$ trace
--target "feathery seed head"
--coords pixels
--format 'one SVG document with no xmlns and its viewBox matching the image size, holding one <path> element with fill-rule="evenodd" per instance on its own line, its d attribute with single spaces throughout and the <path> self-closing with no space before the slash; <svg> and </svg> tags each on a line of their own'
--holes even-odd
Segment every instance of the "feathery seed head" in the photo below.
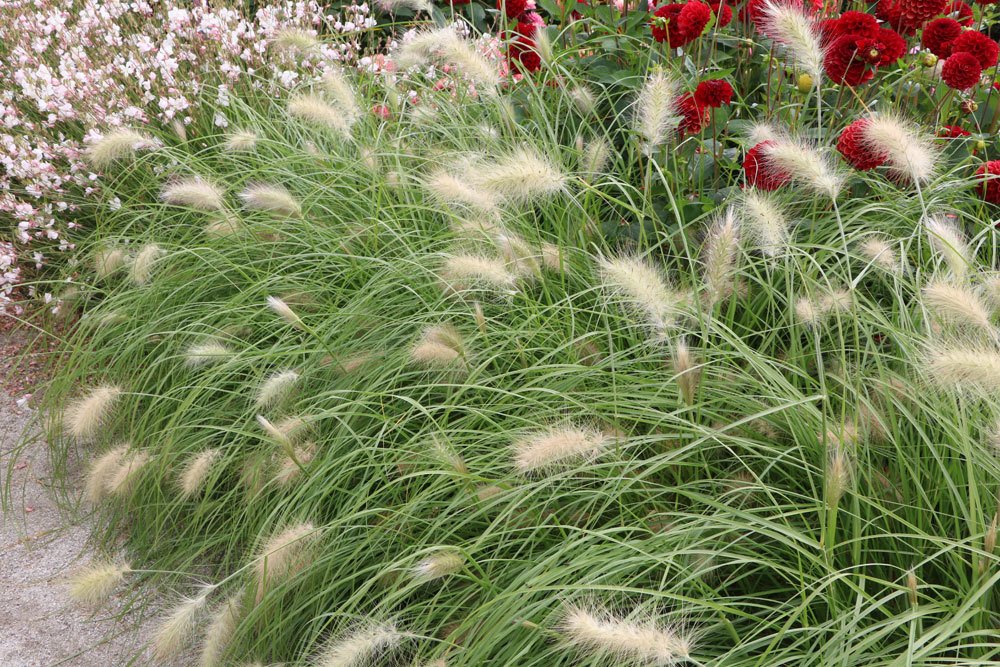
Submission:
<svg viewBox="0 0 1000 667">
<path fill-rule="evenodd" d="M 94 258 L 94 267 L 95 277 L 102 280 L 117 272 L 124 266 L 126 259 L 126 254 L 120 248 L 106 248 L 95 251 Z"/>
<path fill-rule="evenodd" d="M 220 449 L 213 448 L 204 451 L 189 458 L 180 475 L 178 482 L 179 489 L 183 498 L 190 498 L 201 493 L 213 465 L 221 455 Z"/>
<path fill-rule="evenodd" d="M 274 296 L 268 296 L 266 300 L 266 305 L 286 322 L 296 328 L 303 328 L 303 324 L 301 319 L 284 300 Z"/>
<path fill-rule="evenodd" d="M 901 273 L 902 267 L 894 247 L 885 237 L 876 235 L 877 236 L 870 236 L 859 244 L 858 249 L 861 255 L 870 263 L 881 268 L 886 271 L 892 273 Z"/>
<path fill-rule="evenodd" d="M 120 469 L 128 450 L 128 445 L 120 445 L 103 454 L 90 465 L 86 477 L 84 492 L 84 496 L 87 501 L 93 504 L 100 502 L 107 494 L 111 478 Z"/>
<path fill-rule="evenodd" d="M 291 98 L 288 104 L 288 112 L 290 116 L 313 125 L 327 128 L 345 137 L 349 137 L 351 127 L 348 120 L 340 109 L 330 104 L 320 95 L 311 93 L 302 93 Z"/>
<path fill-rule="evenodd" d="M 223 663 L 223 657 L 239 623 L 240 615 L 242 611 L 242 591 L 225 600 L 218 608 L 213 611 L 202 645 L 199 663 L 199 667 L 221 667 Z"/>
<path fill-rule="evenodd" d="M 579 112 L 585 116 L 591 115 L 596 107 L 596 99 L 594 94 L 591 89 L 584 85 L 578 85 L 569 89 L 567 93 Z"/>
<path fill-rule="evenodd" d="M 88 607 L 96 607 L 104 603 L 131 570 L 130 566 L 126 563 L 104 562 L 95 562 L 71 577 L 69 582 L 70 586 L 69 594 L 72 599 Z"/>
<path fill-rule="evenodd" d="M 763 145 L 762 150 L 762 158 L 777 169 L 790 175 L 793 181 L 817 193 L 835 199 L 842 189 L 845 179 L 815 147 L 805 142 L 785 137 L 777 139 Z"/>
<path fill-rule="evenodd" d="M 647 154 L 651 154 L 675 133 L 680 120 L 677 110 L 677 105 L 680 89 L 678 83 L 658 67 L 647 77 L 635 103 L 635 129 L 644 142 L 643 149 Z"/>
<path fill-rule="evenodd" d="M 444 324 L 429 327 L 423 331 L 410 353 L 411 360 L 418 364 L 435 367 L 443 367 L 458 363 L 465 366 L 466 352 L 464 340 L 459 331 L 452 324 Z"/>
<path fill-rule="evenodd" d="M 794 65 L 812 77 L 814 81 L 820 81 L 824 71 L 824 53 L 817 23 L 807 16 L 802 7 L 778 0 L 767 0 L 763 7 L 762 17 L 758 24 L 760 31 L 783 47 Z"/>
<path fill-rule="evenodd" d="M 375 664 L 376 660 L 383 656 L 401 643 L 405 635 L 391 623 L 370 623 L 353 629 L 342 635 L 332 639 L 320 653 L 313 664 L 314 667 L 362 667 Z"/>
<path fill-rule="evenodd" d="M 527 434 L 513 443 L 514 466 L 523 474 L 536 474 L 596 458 L 601 454 L 612 441 L 608 436 L 592 428 L 569 425 L 551 428 Z"/>
<path fill-rule="evenodd" d="M 185 356 L 185 364 L 190 368 L 198 368 L 207 366 L 224 361 L 233 354 L 232 350 L 221 342 L 216 340 L 207 340 L 203 342 L 194 343 L 188 347 Z"/>
<path fill-rule="evenodd" d="M 201 617 L 206 605 L 208 594 L 211 589 L 207 589 L 194 597 L 184 599 L 166 616 L 156 632 L 152 642 L 153 650 L 153 656 L 160 661 L 166 661 L 179 655 L 200 625 Z"/>
<path fill-rule="evenodd" d="M 933 144 L 933 137 L 922 131 L 911 123 L 896 115 L 868 115 L 861 133 L 862 141 L 872 153 L 883 156 L 894 174 L 910 182 L 925 183 L 933 177 L 936 168 L 937 152 Z"/>
<path fill-rule="evenodd" d="M 264 211 L 288 217 L 299 217 L 302 213 L 301 205 L 287 189 L 279 185 L 258 184 L 247 187 L 239 196 L 245 207 L 249 209 Z"/>
<path fill-rule="evenodd" d="M 466 179 L 464 180 L 446 170 L 438 170 L 431 174 L 425 181 L 425 185 L 432 194 L 444 203 L 453 204 L 460 204 L 476 210 L 487 212 L 494 212 L 497 207 L 497 200 L 494 195 L 481 189 Z"/>
<path fill-rule="evenodd" d="M 260 385 L 255 400 L 255 406 L 259 409 L 265 409 L 281 403 L 288 397 L 301 377 L 295 370 L 285 370 L 273 373 Z"/>
<path fill-rule="evenodd" d="M 743 226 L 748 232 L 754 245 L 766 255 L 772 257 L 777 256 L 787 249 L 789 241 L 791 224 L 782 208 L 773 195 L 754 189 L 748 189 L 742 194 L 741 207 Z"/>
<path fill-rule="evenodd" d="M 827 464 L 825 485 L 826 501 L 830 507 L 836 507 L 844 493 L 849 487 L 852 474 L 852 464 L 848 450 L 837 441 L 831 448 Z"/>
<path fill-rule="evenodd" d="M 739 225 L 733 208 L 729 207 L 710 227 L 702 251 L 703 275 L 705 285 L 705 293 L 707 304 L 711 306 L 729 297 L 733 291 L 733 276 L 739 257 Z"/>
<path fill-rule="evenodd" d="M 922 290 L 924 303 L 937 319 L 958 325 L 980 330 L 991 335 L 994 331 L 989 308 L 970 287 L 941 280 L 935 280 L 928 283 Z"/>
<path fill-rule="evenodd" d="M 443 578 L 461 571 L 465 566 L 466 559 L 460 551 L 453 549 L 444 549 L 421 560 L 412 570 L 412 577 L 419 582 L 427 582 Z"/>
<path fill-rule="evenodd" d="M 256 599 L 258 604 L 270 587 L 297 574 L 308 564 L 312 550 L 319 538 L 319 532 L 312 523 L 306 522 L 291 526 L 275 533 L 262 544 L 255 559 L 254 566 L 258 585 Z"/>
<path fill-rule="evenodd" d="M 970 253 L 966 241 L 958 228 L 943 215 L 934 215 L 925 219 L 924 224 L 931 244 L 937 253 L 944 261 L 951 273 L 958 279 L 964 278 L 967 274 L 970 263 Z"/>
<path fill-rule="evenodd" d="M 499 72 L 497 67 L 457 34 L 453 27 L 442 28 L 418 32 L 404 39 L 395 53 L 394 59 L 400 69 L 404 70 L 425 65 L 433 61 L 454 66 L 470 81 L 474 83 L 480 93 L 493 96 L 500 82 Z"/>
<path fill-rule="evenodd" d="M 234 213 L 230 211 L 220 211 L 216 219 L 210 222 L 205 226 L 204 231 L 207 236 L 211 238 L 225 238 L 237 235 L 241 233 L 245 230 L 245 226 L 240 218 Z"/>
<path fill-rule="evenodd" d="M 925 358 L 925 370 L 930 380 L 937 385 L 946 389 L 969 390 L 994 393 L 1000 389 L 1000 353 L 991 348 L 981 347 L 953 347 L 933 346 L 928 351 Z"/>
<path fill-rule="evenodd" d="M 273 44 L 280 49 L 292 51 L 306 51 L 314 48 L 319 45 L 319 41 L 313 31 L 292 27 L 287 27 L 278 31 L 273 39 Z"/>
<path fill-rule="evenodd" d="M 331 69 L 324 74 L 322 81 L 323 87 L 334 103 L 344 114 L 349 125 L 354 123 L 361 115 L 353 87 L 343 72 L 339 70 Z"/>
<path fill-rule="evenodd" d="M 685 404 L 692 406 L 694 402 L 697 390 L 701 377 L 701 371 L 697 361 L 685 340 L 681 338 L 676 345 L 673 357 L 673 369 L 676 376 L 681 396 Z"/>
<path fill-rule="evenodd" d="M 605 658 L 623 665 L 652 665 L 669 667 L 684 661 L 690 654 L 693 648 L 693 640 L 677 627 L 649 618 L 633 621 L 620 617 L 597 605 L 583 606 L 567 605 L 563 611 L 562 619 L 557 629 L 565 645 L 579 652 Z"/>
<path fill-rule="evenodd" d="M 535 150 L 527 147 L 521 147 L 487 167 L 473 173 L 471 178 L 474 189 L 484 191 L 502 200 L 517 203 L 526 203 L 560 194 L 566 190 L 566 177 L 551 160 L 543 156 Z"/>
<path fill-rule="evenodd" d="M 144 285 L 148 283 L 152 276 L 153 270 L 156 263 L 165 253 L 161 247 L 154 243 L 150 243 L 143 246 L 141 250 L 137 253 L 130 266 L 130 275 L 133 282 L 137 285 Z"/>
<path fill-rule="evenodd" d="M 63 419 L 67 433 L 81 440 L 92 439 L 96 437 L 102 426 L 106 424 L 113 406 L 122 393 L 121 389 L 115 385 L 105 384 L 92 389 L 87 395 L 75 400 L 66 408 Z"/>
<path fill-rule="evenodd" d="M 105 489 L 108 494 L 120 497 L 126 497 L 132 494 L 144 467 L 150 460 L 150 453 L 140 450 L 124 456 L 118 468 L 108 477 Z"/>
<path fill-rule="evenodd" d="M 460 292 L 479 287 L 483 287 L 501 290 L 507 293 L 512 293 L 515 289 L 517 280 L 515 275 L 508 271 L 505 261 L 495 259 L 480 255 L 462 254 L 450 255 L 445 261 L 440 271 L 439 276 L 449 291 Z"/>
<path fill-rule="evenodd" d="M 231 152 L 251 152 L 255 150 L 259 138 L 257 134 L 250 130 L 235 130 L 226 135 L 226 140 L 223 146 L 224 150 Z"/>
<path fill-rule="evenodd" d="M 156 145 L 150 137 L 133 129 L 124 128 L 109 133 L 87 146 L 84 153 L 87 160 L 95 169 L 102 170 L 106 169 L 117 161 L 133 157 L 137 151 L 150 148 Z"/>
<path fill-rule="evenodd" d="M 161 199 L 166 203 L 171 205 L 190 208 L 201 211 L 220 211 L 224 209 L 223 198 L 223 191 L 214 184 L 200 177 L 177 180 L 165 186 L 161 193 Z"/>
<path fill-rule="evenodd" d="M 603 173 L 606 169 L 611 159 L 612 151 L 608 141 L 603 137 L 596 137 L 584 145 L 584 149 L 580 164 L 580 171 L 593 176 Z"/>
<path fill-rule="evenodd" d="M 611 295 L 631 305 L 643 314 L 646 321 L 659 334 L 673 325 L 683 298 L 669 287 L 660 270 L 643 258 L 624 256 L 617 257 L 601 257 L 598 261 L 598 270 L 603 289 Z"/>
</svg>

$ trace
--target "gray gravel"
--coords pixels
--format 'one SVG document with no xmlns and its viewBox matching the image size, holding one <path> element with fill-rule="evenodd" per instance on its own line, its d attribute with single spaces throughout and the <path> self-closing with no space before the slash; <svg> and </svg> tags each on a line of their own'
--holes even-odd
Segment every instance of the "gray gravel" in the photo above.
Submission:
<svg viewBox="0 0 1000 667">
<path fill-rule="evenodd" d="M 92 555 L 87 548 L 88 526 L 60 511 L 49 492 L 50 473 L 44 443 L 37 437 L 15 456 L 14 449 L 33 415 L 30 408 L 20 408 L 14 399 L 0 391 L 0 481 L 11 505 L 10 511 L 0 518 L 0 667 L 119 667 L 148 664 L 143 655 L 141 635 L 130 624 L 113 619 L 114 607 L 90 613 L 78 607 L 67 596 L 66 576 L 88 563 Z M 12 334 L 0 332 L 0 342 L 9 342 Z"/>
</svg>

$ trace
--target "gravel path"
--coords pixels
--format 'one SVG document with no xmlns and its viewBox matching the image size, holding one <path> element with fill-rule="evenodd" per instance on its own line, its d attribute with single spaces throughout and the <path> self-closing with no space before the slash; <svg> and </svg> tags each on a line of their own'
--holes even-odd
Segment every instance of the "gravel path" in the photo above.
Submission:
<svg viewBox="0 0 1000 667">
<path fill-rule="evenodd" d="M 90 561 L 86 541 L 89 531 L 86 525 L 71 520 L 59 509 L 49 493 L 49 469 L 44 441 L 36 437 L 14 457 L 14 450 L 33 415 L 30 408 L 21 408 L 9 393 L 13 389 L 24 391 L 25 365 L 11 363 L 23 341 L 23 335 L 0 330 L 0 483 L 8 493 L 11 511 L 0 518 L 0 667 L 120 667 L 149 664 L 141 657 L 134 659 L 142 645 L 138 633 L 109 616 L 107 608 L 92 615 L 73 604 L 67 597 L 66 576 Z"/>
</svg>

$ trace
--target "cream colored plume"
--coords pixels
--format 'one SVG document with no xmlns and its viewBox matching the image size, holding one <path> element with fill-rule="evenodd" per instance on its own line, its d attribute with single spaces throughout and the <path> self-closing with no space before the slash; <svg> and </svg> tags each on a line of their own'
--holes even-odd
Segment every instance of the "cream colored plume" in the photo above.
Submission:
<svg viewBox="0 0 1000 667">
<path fill-rule="evenodd" d="M 706 304 L 710 307 L 716 303 L 728 298 L 733 293 L 734 275 L 739 257 L 739 224 L 733 208 L 729 206 L 722 215 L 712 223 L 708 230 L 701 254 L 703 279 L 704 283 Z"/>
<path fill-rule="evenodd" d="M 968 272 L 971 254 L 965 239 L 957 227 L 943 215 L 934 215 L 924 219 L 924 225 L 932 246 L 953 275 L 958 279 L 964 279 Z"/>
<path fill-rule="evenodd" d="M 443 549 L 423 559 L 415 565 L 411 573 L 412 577 L 419 582 L 427 582 L 443 578 L 461 571 L 465 566 L 466 560 L 463 554 L 455 549 Z"/>
<path fill-rule="evenodd" d="M 750 238 L 751 244 L 767 256 L 774 257 L 784 254 L 789 246 L 791 223 L 784 210 L 774 195 L 754 189 L 748 189 L 741 195 L 740 206 L 742 223 L 741 227 Z"/>
<path fill-rule="evenodd" d="M 355 628 L 330 640 L 313 662 L 311 667 L 367 667 L 379 664 L 390 664 L 384 656 L 403 641 L 405 635 L 390 623 L 369 623 Z"/>
<path fill-rule="evenodd" d="M 302 93 L 291 98 L 288 104 L 288 113 L 292 117 L 314 125 L 321 126 L 332 130 L 344 137 L 350 136 L 351 128 L 349 120 L 340 109 L 326 101 L 322 96 L 312 93 Z"/>
<path fill-rule="evenodd" d="M 157 261 L 165 255 L 165 251 L 161 247 L 154 243 L 150 243 L 143 246 L 133 259 L 130 268 L 130 276 L 133 282 L 137 285 L 146 285 L 150 280 Z"/>
<path fill-rule="evenodd" d="M 458 330 L 451 324 L 444 324 L 429 327 L 424 330 L 410 351 L 410 357 L 413 362 L 422 365 L 436 367 L 445 367 L 458 364 L 463 366 L 467 364 L 467 353 L 464 339 Z"/>
<path fill-rule="evenodd" d="M 589 460 L 598 457 L 614 440 L 597 430 L 587 427 L 569 425 L 554 427 L 528 434 L 516 440 L 513 446 L 514 465 L 521 474 L 531 474 L 540 473 Z"/>
<path fill-rule="evenodd" d="M 168 204 L 195 209 L 201 211 L 219 211 L 223 209 L 223 191 L 213 183 L 201 178 L 187 178 L 170 183 L 164 187 L 161 193 L 161 199 Z"/>
<path fill-rule="evenodd" d="M 114 476 L 121 467 L 130 446 L 126 444 L 116 447 L 106 452 L 99 457 L 90 465 L 85 479 L 84 496 L 87 501 L 93 504 L 100 502 L 108 493 L 109 487 Z"/>
<path fill-rule="evenodd" d="M 117 385 L 105 384 L 94 388 L 88 394 L 71 402 L 64 411 L 63 422 L 67 433 L 81 440 L 87 440 L 95 438 L 101 429 L 108 421 L 113 407 L 123 392 Z"/>
<path fill-rule="evenodd" d="M 861 138 L 869 149 L 876 154 L 884 156 L 893 172 L 908 181 L 926 184 L 935 174 L 938 152 L 933 143 L 934 137 L 926 133 L 910 122 L 892 114 L 868 115 L 861 132 Z"/>
<path fill-rule="evenodd" d="M 515 290 L 517 278 L 507 268 L 506 262 L 482 255 L 462 254 L 455 254 L 446 258 L 439 272 L 439 276 L 449 291 L 460 292 L 478 287 L 500 290 L 506 293 L 511 293 Z"/>
<path fill-rule="evenodd" d="M 183 498 L 191 498 L 203 492 L 205 483 L 214 465 L 221 455 L 221 451 L 216 448 L 211 448 L 190 457 L 185 464 L 178 480 L 178 487 Z"/>
<path fill-rule="evenodd" d="M 564 645 L 581 653 L 596 656 L 620 665 L 654 665 L 669 666 L 682 664 L 690 656 L 694 642 L 676 626 L 663 623 L 650 615 L 632 614 L 633 618 L 625 618 L 612 613 L 598 605 L 577 606 L 567 604 L 557 629 Z"/>
<path fill-rule="evenodd" d="M 657 68 L 647 77 L 635 103 L 635 129 L 644 142 L 643 149 L 647 154 L 651 154 L 660 146 L 673 136 L 678 126 L 680 118 L 677 112 L 677 103 L 680 90 L 678 83 L 661 69 Z"/>
<path fill-rule="evenodd" d="M 519 147 L 509 154 L 490 161 L 489 165 L 483 165 L 470 176 L 470 183 L 474 189 L 485 192 L 501 200 L 524 204 L 540 199 L 545 199 L 564 192 L 566 188 L 567 178 L 552 160 L 542 155 L 538 150 L 528 147 Z"/>
<path fill-rule="evenodd" d="M 963 284 L 957 284 L 944 280 L 933 280 L 923 287 L 922 291 L 924 304 L 937 319 L 952 324 L 978 330 L 989 335 L 995 335 L 989 308 L 972 288 Z"/>
<path fill-rule="evenodd" d="M 128 563 L 108 562 L 97 561 L 75 574 L 69 580 L 69 594 L 72 599 L 88 607 L 96 607 L 104 603 L 121 583 L 127 574 L 132 571 Z"/>
<path fill-rule="evenodd" d="M 260 183 L 249 186 L 239 194 L 239 198 L 247 209 L 264 211 L 287 217 L 299 217 L 302 213 L 301 205 L 295 198 L 284 186 Z"/>
<path fill-rule="evenodd" d="M 399 69 L 403 70 L 435 62 L 454 66 L 475 85 L 480 93 L 491 95 L 496 91 L 500 83 L 500 78 L 498 66 L 482 55 L 467 41 L 460 37 L 451 26 L 419 32 L 404 39 L 394 55 L 394 59 Z"/>
<path fill-rule="evenodd" d="M 226 140 L 222 147 L 229 152 L 251 152 L 255 150 L 259 139 L 258 135 L 254 132 L 250 130 L 234 130 L 226 135 Z"/>
<path fill-rule="evenodd" d="M 319 532 L 312 523 L 305 522 L 293 525 L 275 533 L 261 545 L 254 562 L 254 566 L 257 583 L 256 599 L 258 603 L 271 587 L 295 575 L 308 564 L 312 550 L 318 540 Z"/>
<path fill-rule="evenodd" d="M 96 169 L 103 170 L 108 168 L 118 161 L 133 157 L 137 151 L 149 148 L 156 145 L 150 137 L 133 129 L 123 128 L 108 133 L 86 147 L 84 154 L 89 163 Z"/>
<path fill-rule="evenodd" d="M 161 623 L 154 636 L 152 643 L 154 658 L 160 661 L 166 661 L 177 657 L 186 647 L 202 624 L 202 618 L 205 608 L 209 590 L 205 590 L 195 597 L 187 598 L 178 603 L 166 616 Z"/>
<path fill-rule="evenodd" d="M 598 261 L 598 270 L 603 289 L 614 297 L 623 301 L 641 312 L 648 324 L 660 333 L 672 326 L 685 298 L 670 287 L 659 269 L 655 267 L 648 261 L 637 257 L 619 256 L 617 257 L 601 257 Z"/>
<path fill-rule="evenodd" d="M 758 30 L 782 46 L 794 66 L 812 77 L 815 82 L 820 82 L 824 72 L 824 51 L 817 23 L 807 15 L 802 7 L 778 0 L 768 0 L 764 3 L 761 19 L 757 22 Z"/>
</svg>

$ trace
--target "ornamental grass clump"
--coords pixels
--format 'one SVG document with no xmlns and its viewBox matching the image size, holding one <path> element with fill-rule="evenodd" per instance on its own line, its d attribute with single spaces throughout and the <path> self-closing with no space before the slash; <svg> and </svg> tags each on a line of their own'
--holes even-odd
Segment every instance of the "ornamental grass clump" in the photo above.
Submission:
<svg viewBox="0 0 1000 667">
<path fill-rule="evenodd" d="M 478 5 L 458 7 L 452 23 L 408 29 L 406 7 L 392 6 L 397 32 L 371 24 L 357 45 L 310 20 L 267 27 L 267 52 L 281 67 L 260 74 L 261 86 L 210 88 L 183 128 L 142 125 L 157 149 L 125 151 L 99 178 L 85 205 L 94 212 L 68 282 L 37 284 L 69 326 L 41 401 L 57 487 L 94 516 L 94 544 L 135 564 L 135 572 L 107 566 L 76 596 L 96 602 L 119 590 L 130 609 L 163 609 L 165 625 L 155 640 L 160 657 L 202 664 L 399 665 L 932 665 L 996 663 L 996 512 L 1000 355 L 992 170 L 988 86 L 947 93 L 918 53 L 896 55 L 894 34 L 917 47 L 922 26 L 942 14 L 837 12 L 826 21 L 792 5 L 752 2 L 740 9 L 690 0 L 617 15 L 615 7 L 578 5 L 562 18 L 533 3 L 511 3 L 485 14 L 505 24 L 482 35 L 459 18 L 480 16 Z M 391 48 L 355 63 L 350 54 L 377 42 Z M 934 139 L 921 129 L 946 123 L 957 127 Z M 271 94 L 271 76 L 285 77 L 285 94 Z M 977 116 L 955 117 L 970 100 L 980 105 Z"/>
</svg>

